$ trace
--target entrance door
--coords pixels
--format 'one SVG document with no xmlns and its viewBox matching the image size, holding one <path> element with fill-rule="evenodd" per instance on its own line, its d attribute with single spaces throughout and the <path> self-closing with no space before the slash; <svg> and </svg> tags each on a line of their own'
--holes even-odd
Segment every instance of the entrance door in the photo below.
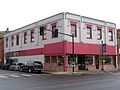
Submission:
<svg viewBox="0 0 120 90">
<path fill-rule="evenodd" d="M 85 55 L 78 55 L 78 69 L 81 70 L 85 70 Z"/>
<path fill-rule="evenodd" d="M 96 63 L 96 69 L 99 69 L 99 56 L 95 56 L 96 61 L 95 59 Z"/>
</svg>

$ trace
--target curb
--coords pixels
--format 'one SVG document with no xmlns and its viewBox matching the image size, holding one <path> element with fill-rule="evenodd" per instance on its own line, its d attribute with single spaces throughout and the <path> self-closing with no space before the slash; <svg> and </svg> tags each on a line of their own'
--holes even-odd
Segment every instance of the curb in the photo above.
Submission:
<svg viewBox="0 0 120 90">
<path fill-rule="evenodd" d="M 102 74 L 110 73 L 119 72 L 120 70 L 116 69 L 118 70 L 103 70 L 105 71 L 97 70 L 86 71 L 72 72 L 44 72 L 46 73 L 54 75 L 89 75 Z"/>
</svg>

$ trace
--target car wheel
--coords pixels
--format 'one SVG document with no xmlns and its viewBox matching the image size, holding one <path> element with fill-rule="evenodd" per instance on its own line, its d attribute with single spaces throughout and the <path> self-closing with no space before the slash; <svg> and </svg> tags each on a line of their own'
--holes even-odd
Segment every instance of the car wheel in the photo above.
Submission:
<svg viewBox="0 0 120 90">
<path fill-rule="evenodd" d="M 23 70 L 21 67 L 20 69 L 21 73 Z"/>
<path fill-rule="evenodd" d="M 40 73 L 41 73 L 41 69 L 40 71 L 37 72 Z"/>
<path fill-rule="evenodd" d="M 31 73 L 32 71 L 32 69 L 29 69 L 28 72 Z"/>
</svg>

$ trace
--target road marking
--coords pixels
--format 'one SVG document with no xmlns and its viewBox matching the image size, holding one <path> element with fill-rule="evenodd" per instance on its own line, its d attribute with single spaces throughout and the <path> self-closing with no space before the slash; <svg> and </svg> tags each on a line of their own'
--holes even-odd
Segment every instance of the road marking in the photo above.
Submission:
<svg viewBox="0 0 120 90">
<path fill-rule="evenodd" d="M 115 74 L 111 74 L 114 75 L 120 75 L 120 73 L 113 73 Z"/>
<path fill-rule="evenodd" d="M 120 80 L 116 80 L 116 82 L 120 83 Z"/>
<path fill-rule="evenodd" d="M 8 76 L 2 75 L 0 75 L 0 78 L 8 78 Z"/>
<path fill-rule="evenodd" d="M 10 75 L 8 76 L 15 77 L 19 77 L 21 76 L 15 75 Z"/>
<path fill-rule="evenodd" d="M 24 74 L 19 74 L 26 77 L 30 77 L 32 75 Z"/>
</svg>

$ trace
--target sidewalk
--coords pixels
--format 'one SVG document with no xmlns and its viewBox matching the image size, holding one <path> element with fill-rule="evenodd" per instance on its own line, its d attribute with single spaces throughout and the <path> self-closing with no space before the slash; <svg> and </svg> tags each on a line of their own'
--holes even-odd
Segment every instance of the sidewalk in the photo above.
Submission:
<svg viewBox="0 0 120 90">
<path fill-rule="evenodd" d="M 119 72 L 120 70 L 116 69 L 109 69 L 107 70 L 102 71 L 100 70 L 92 70 L 86 71 L 82 70 L 77 72 L 45 72 L 47 73 L 55 75 L 88 75 L 92 74 L 90 75 L 95 74 L 101 74 L 110 73 Z"/>
</svg>

